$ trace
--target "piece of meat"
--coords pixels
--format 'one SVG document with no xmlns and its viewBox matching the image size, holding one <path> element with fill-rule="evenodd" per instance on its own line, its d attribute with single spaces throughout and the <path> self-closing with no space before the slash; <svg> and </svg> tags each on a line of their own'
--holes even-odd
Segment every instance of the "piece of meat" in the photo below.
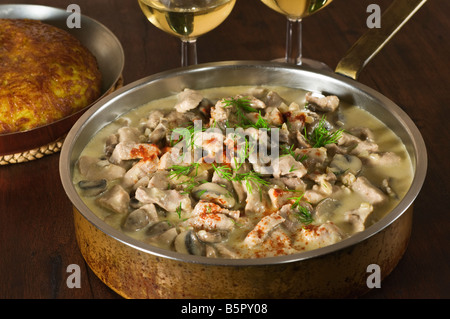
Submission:
<svg viewBox="0 0 450 319">
<path fill-rule="evenodd" d="M 218 153 L 222 154 L 224 149 L 224 136 L 220 130 L 214 130 L 210 129 L 210 130 L 195 133 L 193 139 L 194 137 L 194 143 L 196 147 L 200 147 L 210 155 L 214 156 Z"/>
<path fill-rule="evenodd" d="M 167 171 L 157 170 L 151 177 L 147 186 L 147 188 L 156 188 L 160 189 L 165 190 L 169 188 L 169 172 Z"/>
<path fill-rule="evenodd" d="M 253 230 L 248 233 L 244 240 L 244 244 L 248 247 L 251 248 L 262 243 L 266 238 L 271 231 L 277 226 L 286 220 L 277 212 L 276 212 L 262 218 L 256 225 Z"/>
<path fill-rule="evenodd" d="M 93 181 L 94 180 L 105 179 L 109 181 L 122 178 L 126 174 L 126 169 L 120 166 L 113 164 L 106 160 L 99 160 L 98 158 L 89 156 L 81 156 L 78 161 L 78 168 L 81 175 L 87 180 Z"/>
<path fill-rule="evenodd" d="M 192 210 L 191 204 L 191 200 L 188 194 L 183 194 L 176 190 L 163 190 L 156 188 L 149 188 L 139 187 L 135 193 L 135 198 L 141 202 L 145 204 L 150 204 L 152 203 L 157 205 L 169 212 L 175 212 L 179 209 L 188 212 Z"/>
<path fill-rule="evenodd" d="M 346 237 L 341 230 L 332 222 L 327 222 L 320 225 L 310 225 L 304 226 L 295 238 L 293 245 L 296 249 L 303 250 L 307 247 L 310 249 L 315 249 L 331 245 L 340 241 Z"/>
<path fill-rule="evenodd" d="M 295 160 L 294 156 L 290 155 L 284 155 L 273 161 L 274 162 L 272 167 L 273 169 L 273 175 L 276 179 L 282 176 L 287 177 L 295 177 L 300 178 L 304 176 L 307 172 L 306 168 L 304 166 L 301 162 Z"/>
<path fill-rule="evenodd" d="M 148 141 L 149 143 L 157 145 L 164 144 L 166 136 L 169 130 L 165 123 L 159 123 L 151 133 L 150 133 L 148 137 Z"/>
<path fill-rule="evenodd" d="M 304 194 L 303 198 L 307 201 L 313 204 L 317 204 L 318 203 L 325 198 L 326 198 L 326 195 L 321 192 L 320 192 L 317 190 L 309 189 L 305 191 Z"/>
<path fill-rule="evenodd" d="M 255 109 L 264 109 L 266 108 L 266 104 L 263 101 L 256 97 L 252 95 L 239 95 L 241 94 L 235 96 L 235 98 L 236 100 L 243 99 L 247 101 L 248 101 L 248 106 Z"/>
<path fill-rule="evenodd" d="M 370 214 L 373 212 L 373 207 L 371 204 L 367 203 L 361 203 L 359 207 L 350 211 L 349 211 L 344 214 L 345 218 L 345 220 L 352 224 L 353 230 L 355 232 L 359 232 L 364 230 L 365 228 L 365 222 Z"/>
<path fill-rule="evenodd" d="M 312 148 L 308 147 L 310 148 L 298 148 L 294 150 L 295 158 L 303 164 L 306 168 L 310 168 L 312 169 L 317 166 L 319 165 L 323 165 L 328 158 L 327 155 L 327 149 L 324 147 L 316 148 Z"/>
<path fill-rule="evenodd" d="M 203 200 L 200 200 L 195 206 L 193 210 L 192 211 L 192 216 L 196 216 L 207 213 L 214 214 L 218 214 L 218 213 L 226 215 L 236 220 L 240 217 L 240 211 L 238 210 L 231 210 L 224 208 L 221 206 L 215 203 Z"/>
<path fill-rule="evenodd" d="M 139 143 L 140 141 L 140 137 L 141 133 L 140 132 L 137 128 L 133 127 L 129 127 L 125 126 L 118 129 L 117 133 L 118 135 L 118 140 L 120 144 L 120 142 L 127 143 Z"/>
<path fill-rule="evenodd" d="M 178 94 L 178 101 L 176 105 L 175 106 L 176 111 L 182 113 L 184 113 L 195 108 L 200 104 L 203 99 L 203 95 L 201 94 L 197 91 L 189 89 L 184 89 L 183 91 Z"/>
<path fill-rule="evenodd" d="M 126 142 L 119 142 L 114 149 L 110 158 L 109 159 L 111 163 L 118 164 L 122 163 L 124 161 L 137 159 L 152 160 L 160 155 L 160 150 L 157 146 L 153 144 Z"/>
<path fill-rule="evenodd" d="M 305 97 L 307 102 L 313 105 L 315 109 L 319 111 L 326 112 L 332 112 L 336 110 L 339 106 L 339 99 L 338 97 L 334 95 L 324 96 L 321 94 L 316 94 L 312 92 L 308 92 Z"/>
<path fill-rule="evenodd" d="M 356 136 L 342 131 L 341 136 L 337 142 L 338 146 L 344 147 L 348 150 L 339 152 L 344 153 L 348 152 L 348 153 L 360 156 L 361 155 L 367 156 L 369 154 L 378 151 L 378 146 L 379 145 L 368 139 L 366 140 L 362 140 Z"/>
<path fill-rule="evenodd" d="M 229 117 L 231 112 L 231 108 L 226 106 L 226 104 L 223 100 L 219 100 L 211 109 L 211 119 L 215 120 L 217 122 L 223 122 L 227 121 Z"/>
<path fill-rule="evenodd" d="M 160 157 L 158 162 L 157 169 L 162 170 L 169 170 L 172 166 L 177 165 L 182 166 L 186 166 L 190 165 L 191 161 L 191 157 L 190 152 L 186 149 L 184 141 L 183 141 L 176 144 L 175 146 L 166 148 L 166 152 Z"/>
<path fill-rule="evenodd" d="M 164 114 L 162 111 L 158 110 L 152 110 L 149 114 L 145 124 L 149 129 L 154 130 L 160 122 L 163 117 L 164 119 Z"/>
<path fill-rule="evenodd" d="M 284 119 L 282 114 L 278 108 L 274 107 L 268 107 L 264 116 L 264 119 L 271 125 L 276 126 L 280 126 L 284 123 Z"/>
<path fill-rule="evenodd" d="M 267 198 L 267 194 L 259 189 L 257 184 L 251 181 L 247 182 L 241 181 L 243 188 L 246 193 L 245 208 L 245 214 L 262 214 L 269 207 L 270 203 L 270 199 Z"/>
<path fill-rule="evenodd" d="M 284 190 L 278 187 L 273 187 L 275 188 L 270 188 L 268 192 L 269 198 L 271 199 L 272 205 L 276 208 L 280 208 L 285 204 L 290 201 L 290 198 L 292 198 L 296 196 L 296 194 L 290 191 L 286 190 Z"/>
<path fill-rule="evenodd" d="M 229 231 L 235 227 L 236 222 L 231 218 L 224 214 L 220 213 L 202 213 L 188 219 L 186 222 L 188 225 L 196 229 Z"/>
<path fill-rule="evenodd" d="M 364 200 L 371 204 L 376 204 L 385 202 L 388 198 L 380 189 L 376 187 L 364 176 L 359 176 L 351 185 L 351 189 L 358 194 L 364 198 Z"/>
<path fill-rule="evenodd" d="M 147 175 L 157 170 L 157 165 L 159 160 L 156 156 L 153 160 L 142 160 L 133 165 L 123 176 L 123 186 L 127 188 L 131 187 L 135 184 L 142 178 Z"/>
<path fill-rule="evenodd" d="M 379 148 L 378 144 L 368 141 L 362 141 L 355 145 L 356 146 L 350 150 L 350 154 L 352 154 L 365 157 L 372 153 L 377 152 Z"/>
<path fill-rule="evenodd" d="M 372 153 L 365 157 L 364 158 L 365 162 L 369 165 L 374 166 L 392 166 L 398 164 L 401 160 L 401 158 L 396 154 L 392 152 L 382 152 L 380 153 Z"/>
<path fill-rule="evenodd" d="M 317 184 L 312 187 L 312 189 L 327 196 L 331 195 L 333 192 L 333 185 L 336 180 L 336 176 L 332 173 L 322 174 L 316 174 L 312 173 L 307 176 Z"/>
<path fill-rule="evenodd" d="M 116 184 L 109 189 L 96 200 L 99 205 L 112 211 L 120 214 L 124 214 L 128 213 L 128 209 L 130 200 L 130 197 L 127 191 L 120 185 Z"/>
<path fill-rule="evenodd" d="M 356 136 L 352 134 L 350 134 L 344 131 L 345 132 L 342 132 L 340 137 L 337 142 L 337 145 L 341 146 L 352 147 L 361 142 L 363 141 Z"/>
<path fill-rule="evenodd" d="M 365 140 L 373 142 L 375 137 L 374 134 L 371 129 L 370 129 L 366 127 L 352 127 L 347 130 L 349 133 L 357 137 L 362 140 Z"/>
</svg>

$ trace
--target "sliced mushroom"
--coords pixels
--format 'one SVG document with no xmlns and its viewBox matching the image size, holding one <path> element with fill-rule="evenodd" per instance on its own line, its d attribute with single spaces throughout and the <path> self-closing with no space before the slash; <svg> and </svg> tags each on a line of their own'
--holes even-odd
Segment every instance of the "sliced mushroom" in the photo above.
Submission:
<svg viewBox="0 0 450 319">
<path fill-rule="evenodd" d="M 98 195 L 105 191 L 107 187 L 107 182 L 104 178 L 99 180 L 90 181 L 84 180 L 79 182 L 78 185 L 81 190 L 82 195 L 89 197 L 97 196 Z"/>
<path fill-rule="evenodd" d="M 161 248 L 173 250 L 173 245 L 178 233 L 177 228 L 173 227 L 164 232 L 158 236 L 150 238 L 149 242 Z"/>
<path fill-rule="evenodd" d="M 211 232 L 204 230 L 200 230 L 197 232 L 197 236 L 201 241 L 209 243 L 216 243 L 221 242 L 225 239 L 225 235 L 226 236 L 224 232 L 217 231 Z"/>
<path fill-rule="evenodd" d="M 200 256 L 205 256 L 206 252 L 206 248 L 204 243 L 200 241 L 196 234 L 193 230 L 186 230 L 177 235 L 174 242 L 174 246 L 176 251 L 182 253 Z"/>
<path fill-rule="evenodd" d="M 102 160 L 94 157 L 86 156 L 82 156 L 78 161 L 78 167 L 81 174 L 86 180 L 94 180 L 105 179 L 109 181 L 111 180 L 118 179 L 123 177 L 126 171 L 123 167 L 109 163 L 107 160 Z"/>
<path fill-rule="evenodd" d="M 335 211 L 341 204 L 338 200 L 331 198 L 325 198 L 325 199 L 318 203 L 315 209 L 314 214 L 316 220 L 320 222 L 325 222 L 330 219 L 333 215 Z"/>
<path fill-rule="evenodd" d="M 161 221 L 152 225 L 147 229 L 146 234 L 147 236 L 151 238 L 156 237 L 160 235 L 166 231 L 174 227 L 167 221 Z"/>
<path fill-rule="evenodd" d="M 234 196 L 229 190 L 215 183 L 208 182 L 200 185 L 200 186 L 194 188 L 192 191 L 193 196 L 197 199 L 215 203 L 220 206 L 226 208 L 233 208 L 236 203 Z"/>
<path fill-rule="evenodd" d="M 156 209 L 153 204 L 149 204 L 141 207 L 128 214 L 122 226 L 123 231 L 133 232 L 138 231 L 142 229 L 148 225 L 157 221 L 158 217 Z"/>
<path fill-rule="evenodd" d="M 128 213 L 128 208 L 130 200 L 130 197 L 127 191 L 121 186 L 117 184 L 113 186 L 99 197 L 96 200 L 99 205 L 105 208 L 117 213 L 124 214 Z"/>
<path fill-rule="evenodd" d="M 345 154 L 336 154 L 330 164 L 330 169 L 334 174 L 338 176 L 348 172 L 354 174 L 352 175 L 356 175 L 361 171 L 362 167 L 362 162 L 357 156 Z"/>
</svg>

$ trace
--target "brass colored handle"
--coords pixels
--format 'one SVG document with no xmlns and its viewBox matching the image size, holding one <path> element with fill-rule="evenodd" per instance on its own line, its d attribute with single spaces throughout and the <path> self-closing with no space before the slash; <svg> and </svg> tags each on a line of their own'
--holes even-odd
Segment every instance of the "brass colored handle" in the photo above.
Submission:
<svg viewBox="0 0 450 319">
<path fill-rule="evenodd" d="M 347 76 L 356 80 L 362 70 L 367 64 L 401 28 L 419 9 L 428 0 L 396 0 L 389 6 L 381 17 L 381 27 L 371 29 L 361 36 L 361 37 L 347 52 L 337 65 L 335 72 Z"/>
</svg>

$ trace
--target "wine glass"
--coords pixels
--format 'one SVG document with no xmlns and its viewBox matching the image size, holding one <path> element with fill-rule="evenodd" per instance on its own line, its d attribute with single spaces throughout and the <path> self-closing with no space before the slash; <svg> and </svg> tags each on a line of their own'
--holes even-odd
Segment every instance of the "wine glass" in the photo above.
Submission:
<svg viewBox="0 0 450 319">
<path fill-rule="evenodd" d="M 196 41 L 198 37 L 210 31 L 220 25 L 228 16 L 231 12 L 235 4 L 236 0 L 138 0 L 142 11 L 151 23 L 160 29 L 181 39 L 181 62 L 182 66 L 194 65 L 197 64 L 197 52 Z"/>
<path fill-rule="evenodd" d="M 260 0 L 266 5 L 273 10 L 287 16 L 286 49 L 285 58 L 281 60 L 290 63 L 300 65 L 308 65 L 314 68 L 322 68 L 329 69 L 326 65 L 320 62 L 302 57 L 302 19 L 311 15 L 317 12 L 330 4 L 334 0 Z"/>
</svg>

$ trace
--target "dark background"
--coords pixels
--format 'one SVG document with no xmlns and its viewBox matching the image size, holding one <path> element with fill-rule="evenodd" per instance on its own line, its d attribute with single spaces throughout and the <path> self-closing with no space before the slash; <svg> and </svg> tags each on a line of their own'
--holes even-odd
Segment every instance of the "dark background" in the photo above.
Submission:
<svg viewBox="0 0 450 319">
<path fill-rule="evenodd" d="M 449 186 L 448 151 L 449 134 L 448 123 L 449 92 L 450 22 L 450 0 L 430 0 L 363 71 L 358 81 L 380 92 L 398 104 L 414 121 L 425 138 L 429 158 L 427 179 L 414 205 L 413 231 L 407 251 L 397 267 L 382 283 L 381 288 L 373 290 L 361 298 L 450 298 Z M 58 167 L 59 153 L 33 162 L 0 167 L 0 298 L 61 299 L 77 298 L 92 299 L 111 299 L 120 298 L 97 278 L 86 265 L 78 249 L 74 233 L 71 205 L 64 192 L 59 177 Z M 19 3 L 41 4 L 63 8 L 74 2 L 80 6 L 83 14 L 99 21 L 113 31 L 122 43 L 126 58 L 123 76 L 126 84 L 155 73 L 178 67 L 180 63 L 179 40 L 164 33 L 150 24 L 140 11 L 136 0 L 45 0 L 11 1 L 0 0 L 0 4 Z M 269 60 L 283 56 L 285 40 L 285 18 L 271 10 L 257 0 L 238 0 L 233 12 L 223 24 L 198 40 L 199 63 L 226 60 Z M 392 2 L 385 0 L 336 0 L 323 11 L 304 20 L 304 56 L 322 61 L 333 68 L 351 45 L 366 31 L 367 6 L 372 3 L 379 4 L 383 11 Z M 81 267 L 81 288 L 68 289 L 66 267 L 74 263 Z"/>
</svg>

